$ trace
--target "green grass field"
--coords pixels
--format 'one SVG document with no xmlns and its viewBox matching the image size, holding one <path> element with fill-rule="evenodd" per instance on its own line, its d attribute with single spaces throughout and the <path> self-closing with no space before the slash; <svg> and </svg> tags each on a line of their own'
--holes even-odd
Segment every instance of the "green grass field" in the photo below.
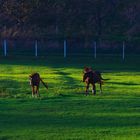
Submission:
<svg viewBox="0 0 140 140">
<path fill-rule="evenodd" d="M 139 140 L 140 138 L 140 67 L 139 56 L 128 57 L 124 62 L 120 59 L 111 56 L 109 57 L 105 57 L 94 59 L 90 57 L 69 57 L 65 59 L 60 57 L 30 58 L 31 59 L 23 58 L 14 58 L 10 57 L 4 58 L 0 58 L 0 140 Z M 97 95 L 93 96 L 91 93 L 88 97 L 84 95 L 85 86 L 83 82 L 81 82 L 82 78 L 82 71 L 84 66 L 93 66 L 93 69 L 102 71 L 103 77 L 108 79 L 103 86 L 103 94 L 99 94 L 99 85 L 97 85 Z M 41 98 L 32 98 L 29 83 L 28 75 L 33 72 L 39 72 L 43 80 L 49 84 L 49 90 L 46 90 L 41 84 L 40 89 Z"/>
</svg>

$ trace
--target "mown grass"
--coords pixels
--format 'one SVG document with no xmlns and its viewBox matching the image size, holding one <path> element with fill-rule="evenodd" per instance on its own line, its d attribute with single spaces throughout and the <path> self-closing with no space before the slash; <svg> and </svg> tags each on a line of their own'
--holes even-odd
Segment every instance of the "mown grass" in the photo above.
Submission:
<svg viewBox="0 0 140 140">
<path fill-rule="evenodd" d="M 0 63 L 0 139 L 7 140 L 59 140 L 63 139 L 64 140 L 83 140 L 87 139 L 92 140 L 136 140 L 140 139 L 140 104 L 139 106 L 140 98 L 140 72 L 139 57 L 136 58 L 132 57 L 124 61 L 118 60 L 111 57 L 94 60 L 92 57 L 76 57 L 64 59 L 60 57 L 48 57 L 46 58 L 30 58 L 30 60 L 25 58 L 1 58 Z M 103 88 L 103 95 L 99 94 L 99 88 L 97 84 L 97 95 L 93 96 L 91 93 L 88 97 L 84 95 L 84 83 L 81 82 L 82 78 L 82 70 L 85 65 L 91 66 L 95 69 L 101 70 L 103 73 L 103 77 L 110 80 L 105 81 Z M 32 72 L 36 72 L 36 71 L 40 73 L 44 81 L 48 82 L 49 90 L 46 90 L 41 84 L 40 90 L 41 98 L 31 98 L 31 92 L 29 84 L 28 75 Z"/>
</svg>

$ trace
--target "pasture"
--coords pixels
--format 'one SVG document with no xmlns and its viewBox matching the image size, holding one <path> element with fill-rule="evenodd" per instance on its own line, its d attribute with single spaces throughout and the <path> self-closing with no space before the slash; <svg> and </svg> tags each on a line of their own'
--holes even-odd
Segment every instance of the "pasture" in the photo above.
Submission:
<svg viewBox="0 0 140 140">
<path fill-rule="evenodd" d="M 57 57 L 39 57 L 41 58 L 11 57 L 0 57 L 0 140 L 74 140 L 136 140 L 140 139 L 140 67 L 139 56 L 128 57 L 125 61 L 123 61 L 112 56 L 99 58 L 95 59 L 91 57 L 70 57 L 64 58 L 56 56 Z M 84 66 L 91 66 L 96 70 L 101 70 L 103 77 L 108 79 L 103 86 L 103 94 L 99 94 L 99 85 L 97 85 L 97 95 L 93 96 L 91 93 L 88 97 L 84 95 L 85 85 L 82 81 L 82 71 Z M 32 98 L 29 83 L 28 75 L 33 72 L 39 72 L 42 78 L 46 82 L 48 82 L 49 90 L 46 90 L 41 84 L 40 89 L 41 98 Z"/>
</svg>

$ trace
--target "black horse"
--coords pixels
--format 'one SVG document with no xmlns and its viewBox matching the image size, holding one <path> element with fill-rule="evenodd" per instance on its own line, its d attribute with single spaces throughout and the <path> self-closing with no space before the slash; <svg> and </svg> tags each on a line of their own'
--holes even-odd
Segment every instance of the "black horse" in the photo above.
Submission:
<svg viewBox="0 0 140 140">
<path fill-rule="evenodd" d="M 92 92 L 94 96 L 96 93 L 96 84 L 95 86 L 96 83 L 100 84 L 100 93 L 102 93 L 102 89 L 103 81 L 104 80 L 101 75 L 101 72 L 97 71 L 93 71 L 89 69 L 84 73 L 83 78 L 83 82 L 87 83 L 86 84 L 86 91 L 85 92 L 87 96 L 90 84 L 92 85 Z"/>
</svg>

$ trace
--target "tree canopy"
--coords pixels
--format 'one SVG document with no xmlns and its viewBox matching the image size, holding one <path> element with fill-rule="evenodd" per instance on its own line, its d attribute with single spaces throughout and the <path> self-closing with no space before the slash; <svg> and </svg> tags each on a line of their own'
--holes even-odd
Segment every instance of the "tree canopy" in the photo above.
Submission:
<svg viewBox="0 0 140 140">
<path fill-rule="evenodd" d="M 139 38 L 140 34 L 140 4 L 139 0 L 96 0 L 29 0 L 0 0 L 0 37 L 9 37 L 14 38 L 21 37 L 25 38 L 29 38 L 60 37 L 81 37 L 89 39 L 92 37 L 99 39 L 102 38 L 120 38 L 118 39 L 125 38 Z"/>
</svg>

